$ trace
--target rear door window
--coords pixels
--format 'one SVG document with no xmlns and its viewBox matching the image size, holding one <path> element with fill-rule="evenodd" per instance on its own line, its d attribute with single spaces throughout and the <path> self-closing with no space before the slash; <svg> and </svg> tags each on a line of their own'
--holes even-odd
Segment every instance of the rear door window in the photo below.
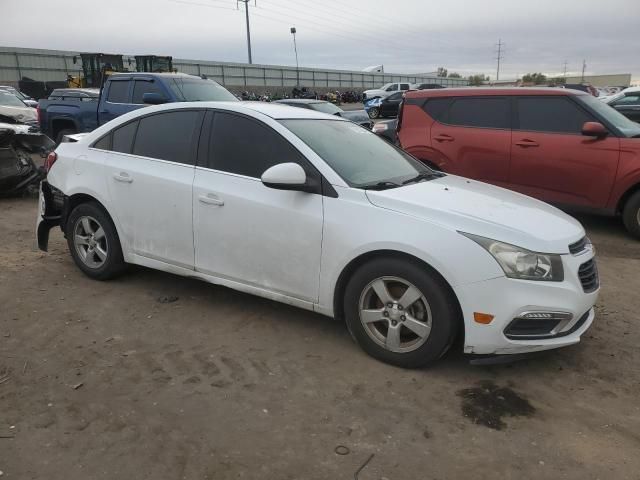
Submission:
<svg viewBox="0 0 640 480">
<path fill-rule="evenodd" d="M 453 100 L 452 98 L 431 98 L 424 104 L 423 109 L 429 116 L 435 120 L 442 121 L 445 115 L 448 111 L 450 105 Z"/>
<path fill-rule="evenodd" d="M 400 85 L 401 91 L 402 89 L 404 91 L 409 90 L 410 86 L 411 85 L 407 84 L 404 83 Z"/>
<path fill-rule="evenodd" d="M 114 80 L 110 82 L 108 96 L 107 101 L 111 103 L 129 103 L 128 101 L 129 97 L 128 96 L 130 81 L 124 81 L 122 80 L 118 81 Z"/>
<path fill-rule="evenodd" d="M 144 104 L 143 95 L 146 93 L 156 93 L 164 97 L 164 93 L 160 87 L 157 83 L 152 81 L 136 80 L 134 83 L 134 87 L 132 101 L 133 104 Z"/>
<path fill-rule="evenodd" d="M 201 112 L 193 110 L 181 110 L 152 115 L 142 118 L 136 135 L 132 154 L 137 155 L 191 165 L 195 165 L 195 147 L 199 138 L 201 122 Z"/>
<path fill-rule="evenodd" d="M 131 152 L 133 141 L 138 125 L 138 121 L 134 121 L 114 130 L 111 150 L 115 152 L 130 154 Z"/>
<path fill-rule="evenodd" d="M 488 97 L 484 98 L 472 97 L 463 97 L 454 99 L 447 113 L 442 117 L 444 122 L 452 125 L 470 127 L 474 127 L 498 129 L 506 129 L 510 128 L 510 111 L 509 100 L 504 97 Z"/>
<path fill-rule="evenodd" d="M 520 130 L 556 133 L 566 133 L 581 134 L 583 123 L 595 120 L 577 105 L 566 97 L 562 96 L 547 97 L 543 96 L 536 96 L 534 97 L 521 97 L 517 98 L 517 113 L 518 125 L 515 127 Z"/>
</svg>

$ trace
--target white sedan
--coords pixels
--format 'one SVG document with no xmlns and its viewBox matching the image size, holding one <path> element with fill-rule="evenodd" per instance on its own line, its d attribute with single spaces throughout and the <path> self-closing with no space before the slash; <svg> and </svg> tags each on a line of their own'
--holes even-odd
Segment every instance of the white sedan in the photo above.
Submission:
<svg viewBox="0 0 640 480">
<path fill-rule="evenodd" d="M 37 234 L 40 248 L 46 251 L 50 228 L 60 225 L 75 263 L 89 277 L 103 281 L 123 272 L 126 264 L 136 264 L 222 285 L 345 320 L 351 334 L 365 351 L 380 360 L 405 367 L 418 367 L 441 358 L 459 334 L 464 334 L 464 352 L 475 354 L 509 354 L 529 352 L 576 344 L 592 322 L 599 285 L 593 250 L 580 223 L 555 208 L 525 196 L 479 182 L 435 172 L 366 129 L 342 119 L 309 110 L 263 103 L 199 103 L 153 106 L 128 113 L 73 142 L 63 143 L 47 158 L 48 178 L 42 185 Z"/>
</svg>

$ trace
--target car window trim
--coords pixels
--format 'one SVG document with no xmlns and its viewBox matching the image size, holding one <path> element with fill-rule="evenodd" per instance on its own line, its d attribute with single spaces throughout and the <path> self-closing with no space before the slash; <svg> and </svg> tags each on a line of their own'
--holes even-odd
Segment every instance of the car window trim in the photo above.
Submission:
<svg viewBox="0 0 640 480">
<path fill-rule="evenodd" d="M 114 105 L 130 105 L 131 103 L 132 96 L 133 82 L 132 78 L 123 79 L 122 77 L 118 79 L 114 79 L 110 80 L 109 90 L 105 99 L 105 103 L 108 103 Z M 111 92 L 111 87 L 114 82 L 128 82 L 127 97 L 127 102 L 113 102 L 109 100 L 109 96 Z"/>
<path fill-rule="evenodd" d="M 444 122 L 438 119 L 434 119 L 435 122 L 449 127 L 460 128 L 468 128 L 492 130 L 507 131 L 513 130 L 513 121 L 512 117 L 513 107 L 509 95 L 475 95 L 469 96 L 463 95 L 465 96 L 446 96 L 430 97 L 433 98 L 449 98 L 450 101 L 444 113 L 447 117 L 452 106 L 458 99 L 488 99 L 495 98 L 507 100 L 508 109 L 507 120 L 509 124 L 507 127 L 492 127 L 472 126 L 452 124 Z M 429 99 L 428 97 L 425 104 Z"/>
</svg>

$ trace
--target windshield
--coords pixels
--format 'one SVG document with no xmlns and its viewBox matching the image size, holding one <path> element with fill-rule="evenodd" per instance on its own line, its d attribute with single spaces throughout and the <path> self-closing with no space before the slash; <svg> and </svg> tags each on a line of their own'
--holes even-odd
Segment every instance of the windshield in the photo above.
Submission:
<svg viewBox="0 0 640 480">
<path fill-rule="evenodd" d="M 640 125 L 632 121 L 607 104 L 590 95 L 582 95 L 575 97 L 577 98 L 618 129 L 627 137 L 634 137 L 640 135 Z"/>
<path fill-rule="evenodd" d="M 181 101 L 239 101 L 236 97 L 219 84 L 211 80 L 195 78 L 170 78 L 167 83 L 176 96 Z"/>
<path fill-rule="evenodd" d="M 17 107 L 26 107 L 26 105 L 18 98 L 13 94 L 6 91 L 0 91 L 0 105 L 4 106 Z"/>
<path fill-rule="evenodd" d="M 283 125 L 295 134 L 328 164 L 350 186 L 358 188 L 394 188 L 422 173 L 433 173 L 430 169 L 370 131 L 352 122 L 336 120 L 293 119 L 280 121 Z"/>
<path fill-rule="evenodd" d="M 323 103 L 313 103 L 309 104 L 312 110 L 318 111 L 324 113 L 330 114 L 334 114 L 342 112 L 342 109 L 329 102 Z"/>
</svg>

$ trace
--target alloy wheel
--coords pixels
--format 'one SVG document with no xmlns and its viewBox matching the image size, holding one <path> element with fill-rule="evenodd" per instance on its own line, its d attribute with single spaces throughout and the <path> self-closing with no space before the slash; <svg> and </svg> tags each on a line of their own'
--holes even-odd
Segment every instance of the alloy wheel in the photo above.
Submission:
<svg viewBox="0 0 640 480">
<path fill-rule="evenodd" d="M 75 223 L 73 236 L 74 234 L 73 242 L 77 253 L 81 261 L 88 267 L 94 269 L 102 267 L 107 259 L 109 250 L 106 236 L 103 228 L 97 220 L 90 216 L 82 216 Z"/>
<path fill-rule="evenodd" d="M 368 336 L 376 343 L 387 350 L 398 353 L 406 353 L 417 349 L 425 343 L 430 335 L 432 327 L 432 320 L 431 309 L 427 300 L 420 290 L 408 281 L 398 277 L 386 276 L 375 279 L 364 288 L 359 300 L 359 312 L 360 320 Z"/>
</svg>

